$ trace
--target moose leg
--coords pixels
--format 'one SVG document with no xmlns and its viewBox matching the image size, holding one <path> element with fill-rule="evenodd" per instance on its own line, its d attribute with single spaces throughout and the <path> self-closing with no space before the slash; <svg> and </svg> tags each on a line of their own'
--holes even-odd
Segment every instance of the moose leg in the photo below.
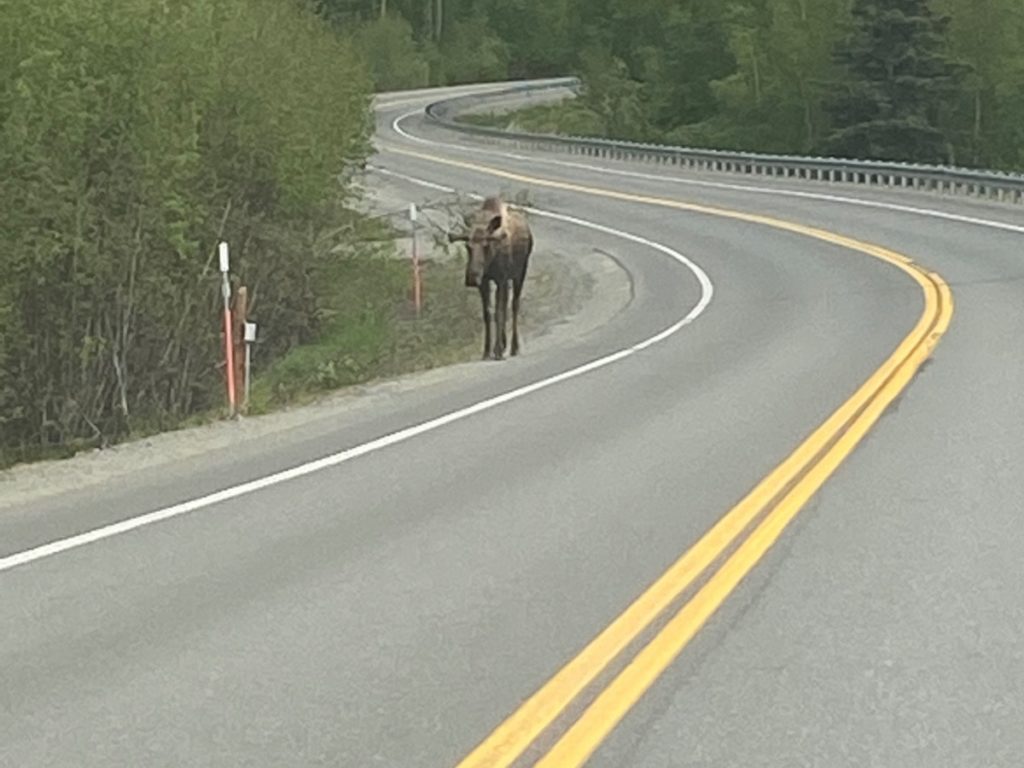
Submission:
<svg viewBox="0 0 1024 768">
<path fill-rule="evenodd" d="M 507 332 L 508 314 L 508 290 L 505 286 L 505 292 L 501 300 L 502 317 L 499 343 L 503 354 L 508 347 Z"/>
<path fill-rule="evenodd" d="M 488 281 L 485 280 L 480 283 L 479 290 L 481 299 L 485 341 L 484 340 L 483 359 L 487 360 L 491 350 L 491 322 L 490 299 L 490 286 Z"/>
<path fill-rule="evenodd" d="M 508 289 L 508 281 L 502 280 L 498 282 L 496 293 L 495 328 L 494 359 L 499 360 L 503 359 L 506 345 L 506 321 L 508 309 L 509 292 Z"/>
<path fill-rule="evenodd" d="M 517 356 L 519 352 L 519 346 L 518 319 L 520 308 L 520 303 L 523 286 L 523 281 L 518 279 L 513 282 L 512 311 L 512 333 L 511 356 Z"/>
</svg>

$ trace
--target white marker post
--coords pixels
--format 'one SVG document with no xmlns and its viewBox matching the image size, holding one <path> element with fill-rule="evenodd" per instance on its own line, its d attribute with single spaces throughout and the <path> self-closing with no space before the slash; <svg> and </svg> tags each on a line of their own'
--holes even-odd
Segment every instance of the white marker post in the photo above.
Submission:
<svg viewBox="0 0 1024 768">
<path fill-rule="evenodd" d="M 230 304 L 231 294 L 231 289 L 229 277 L 229 248 L 227 243 L 222 241 L 219 245 L 219 265 L 222 278 L 222 290 L 223 302 L 225 351 L 227 378 L 227 393 L 230 417 L 234 417 L 236 413 L 236 397 L 233 342 L 232 321 Z"/>
<path fill-rule="evenodd" d="M 413 288 L 414 304 L 417 315 L 420 315 L 422 304 L 422 291 L 419 258 L 417 231 L 418 211 L 415 203 L 411 203 L 409 207 L 409 214 L 412 231 L 412 242 Z"/>
<path fill-rule="evenodd" d="M 257 336 L 257 327 L 256 323 L 246 321 L 244 328 L 244 340 L 246 345 L 245 352 L 245 371 L 244 394 L 244 408 L 247 409 L 250 401 L 251 387 L 251 377 L 252 347 L 256 340 Z"/>
</svg>

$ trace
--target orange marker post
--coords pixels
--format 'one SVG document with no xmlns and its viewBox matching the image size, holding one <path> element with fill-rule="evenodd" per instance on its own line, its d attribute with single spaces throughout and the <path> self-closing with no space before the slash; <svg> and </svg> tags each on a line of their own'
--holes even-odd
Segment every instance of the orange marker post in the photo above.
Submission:
<svg viewBox="0 0 1024 768">
<path fill-rule="evenodd" d="M 229 251 L 227 242 L 220 242 L 219 247 L 219 254 L 220 270 L 222 277 L 222 288 L 224 320 L 224 335 L 226 362 L 227 394 L 230 416 L 234 417 L 236 413 L 236 395 L 232 314 L 230 305 L 231 295 L 231 290 L 229 278 Z"/>
</svg>

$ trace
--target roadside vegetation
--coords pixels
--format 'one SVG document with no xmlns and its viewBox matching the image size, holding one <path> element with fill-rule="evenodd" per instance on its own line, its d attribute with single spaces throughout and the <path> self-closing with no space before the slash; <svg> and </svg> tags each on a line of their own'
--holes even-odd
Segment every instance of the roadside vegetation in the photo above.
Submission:
<svg viewBox="0 0 1024 768">
<path fill-rule="evenodd" d="M 361 46 L 299 0 L 51 0 L 10 0 L 0 5 L 0 350 L 0 465 L 57 456 L 223 415 L 224 391 L 217 242 L 230 242 L 233 281 L 249 290 L 250 312 L 264 331 L 257 349 L 256 410 L 267 410 L 333 387 L 458 359 L 477 331 L 477 308 L 463 315 L 465 293 L 450 266 L 427 269 L 427 310 L 419 323 L 408 318 L 409 264 L 394 258 L 393 232 L 362 214 L 357 172 L 370 153 L 372 79 Z"/>
<path fill-rule="evenodd" d="M 392 85 L 443 84 L 462 80 L 580 75 L 586 88 L 581 99 L 560 106 L 534 108 L 491 124 L 514 124 L 527 129 L 726 149 L 924 161 L 1024 171 L 1024 2 L 1013 0 L 643 0 L 386 0 L 387 18 L 380 18 L 381 0 L 319 0 L 324 13 L 359 39 L 372 35 L 376 52 L 372 72 L 377 82 Z M 412 62 L 416 74 L 406 81 L 395 75 Z"/>
<path fill-rule="evenodd" d="M 420 316 L 415 315 L 410 298 L 410 269 L 407 261 L 383 257 L 369 268 L 355 260 L 339 264 L 330 278 L 338 290 L 332 309 L 324 320 L 317 338 L 293 349 L 264 369 L 255 384 L 250 412 L 255 414 L 311 400 L 320 394 L 347 386 L 477 358 L 480 341 L 479 299 L 475 292 L 464 289 L 462 261 L 439 260 L 423 262 L 423 292 L 425 299 Z"/>
<path fill-rule="evenodd" d="M 350 44 L 297 3 L 274 0 L 190 0 L 181 3 L 140 0 L 9 0 L 0 6 L 0 271 L 0 453 L 5 463 L 116 440 L 130 433 L 172 427 L 188 417 L 217 407 L 223 392 L 219 355 L 217 240 L 232 243 L 233 271 L 251 290 L 254 311 L 270 330 L 264 353 L 273 357 L 317 335 L 323 310 L 323 276 L 338 260 L 359 259 L 354 215 L 347 210 L 355 192 L 349 173 L 369 152 L 368 102 L 371 84 Z"/>
</svg>

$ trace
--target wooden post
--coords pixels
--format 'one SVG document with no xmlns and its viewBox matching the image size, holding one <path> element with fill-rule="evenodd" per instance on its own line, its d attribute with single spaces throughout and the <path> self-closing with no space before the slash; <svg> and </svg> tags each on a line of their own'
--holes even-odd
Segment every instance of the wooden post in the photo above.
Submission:
<svg viewBox="0 0 1024 768">
<path fill-rule="evenodd" d="M 244 390 L 243 409 L 247 410 L 250 402 L 251 394 L 252 364 L 251 358 L 253 345 L 256 341 L 257 335 L 257 327 L 255 323 L 245 322 L 245 375 Z"/>
<path fill-rule="evenodd" d="M 410 204 L 409 212 L 411 227 L 411 248 L 413 279 L 413 298 L 416 315 L 419 316 L 422 308 L 422 285 L 421 270 L 418 246 L 417 229 L 418 228 L 417 221 L 418 217 L 417 212 L 417 208 L 415 204 Z"/>
<path fill-rule="evenodd" d="M 232 315 L 232 340 L 234 353 L 233 357 L 234 369 L 234 382 L 238 383 L 244 381 L 245 365 L 245 326 L 248 316 L 247 288 L 243 286 L 238 288 L 235 297 Z"/>
</svg>

